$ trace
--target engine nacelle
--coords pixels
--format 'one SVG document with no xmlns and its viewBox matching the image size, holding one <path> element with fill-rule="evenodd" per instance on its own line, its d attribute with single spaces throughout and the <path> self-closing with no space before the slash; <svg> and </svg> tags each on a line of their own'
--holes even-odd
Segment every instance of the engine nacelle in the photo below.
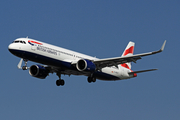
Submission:
<svg viewBox="0 0 180 120">
<path fill-rule="evenodd" d="M 84 59 L 82 59 L 78 61 L 76 65 L 76 68 L 80 71 L 91 71 L 91 72 L 96 70 L 96 65 L 92 62 L 88 60 Z"/>
<path fill-rule="evenodd" d="M 29 70 L 29 74 L 34 77 L 40 78 L 41 79 L 45 79 L 49 73 L 49 70 L 48 70 L 44 67 L 40 65 L 32 65 Z"/>
</svg>

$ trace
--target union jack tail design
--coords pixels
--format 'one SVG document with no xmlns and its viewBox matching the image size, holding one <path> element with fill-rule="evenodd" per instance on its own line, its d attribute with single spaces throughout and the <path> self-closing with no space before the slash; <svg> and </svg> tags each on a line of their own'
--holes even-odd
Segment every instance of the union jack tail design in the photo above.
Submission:
<svg viewBox="0 0 180 120">
<path fill-rule="evenodd" d="M 130 41 L 127 46 L 122 55 L 122 58 L 124 56 L 128 56 L 133 55 L 134 51 L 134 49 L 135 43 Z M 131 69 L 131 63 L 124 63 L 120 65 L 128 69 Z"/>
</svg>

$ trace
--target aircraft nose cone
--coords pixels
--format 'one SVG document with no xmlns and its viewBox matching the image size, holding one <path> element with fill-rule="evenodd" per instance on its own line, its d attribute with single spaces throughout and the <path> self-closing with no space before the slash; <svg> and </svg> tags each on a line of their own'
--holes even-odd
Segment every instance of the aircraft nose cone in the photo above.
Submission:
<svg viewBox="0 0 180 120">
<path fill-rule="evenodd" d="M 8 47 L 9 50 L 12 49 L 12 45 L 11 43 Z"/>
<path fill-rule="evenodd" d="M 8 50 L 11 52 L 13 48 L 13 45 L 11 44 L 8 46 Z"/>
<path fill-rule="evenodd" d="M 17 46 L 12 43 L 8 46 L 8 49 L 13 55 L 16 49 L 17 51 Z"/>
<path fill-rule="evenodd" d="M 20 49 L 18 45 L 11 43 L 8 47 L 9 52 L 16 56 L 21 57 L 21 59 L 24 54 L 20 51 L 19 52 Z"/>
</svg>

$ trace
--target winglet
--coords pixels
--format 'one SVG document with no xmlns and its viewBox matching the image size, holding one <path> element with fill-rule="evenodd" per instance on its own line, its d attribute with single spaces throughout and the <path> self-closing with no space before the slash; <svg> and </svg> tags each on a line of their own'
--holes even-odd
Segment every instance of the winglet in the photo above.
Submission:
<svg viewBox="0 0 180 120">
<path fill-rule="evenodd" d="M 166 42 L 166 40 L 165 40 L 160 50 L 162 52 L 164 49 Z"/>
<path fill-rule="evenodd" d="M 154 54 L 159 53 L 163 51 L 166 43 L 166 40 L 165 40 L 160 50 L 152 52 L 152 54 Z"/>
</svg>

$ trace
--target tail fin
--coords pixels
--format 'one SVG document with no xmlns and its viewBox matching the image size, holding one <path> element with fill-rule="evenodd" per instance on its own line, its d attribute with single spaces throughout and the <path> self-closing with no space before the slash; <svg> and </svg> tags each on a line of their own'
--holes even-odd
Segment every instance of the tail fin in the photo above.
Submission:
<svg viewBox="0 0 180 120">
<path fill-rule="evenodd" d="M 135 43 L 130 41 L 127 46 L 122 55 L 122 58 L 124 56 L 128 56 L 133 55 L 134 51 L 134 49 Z M 131 69 L 131 63 L 123 63 L 125 64 L 122 64 L 120 65 L 126 68 Z"/>
<path fill-rule="evenodd" d="M 127 46 L 122 55 L 122 56 L 133 55 L 134 51 L 134 49 L 135 43 L 130 41 Z"/>
</svg>

